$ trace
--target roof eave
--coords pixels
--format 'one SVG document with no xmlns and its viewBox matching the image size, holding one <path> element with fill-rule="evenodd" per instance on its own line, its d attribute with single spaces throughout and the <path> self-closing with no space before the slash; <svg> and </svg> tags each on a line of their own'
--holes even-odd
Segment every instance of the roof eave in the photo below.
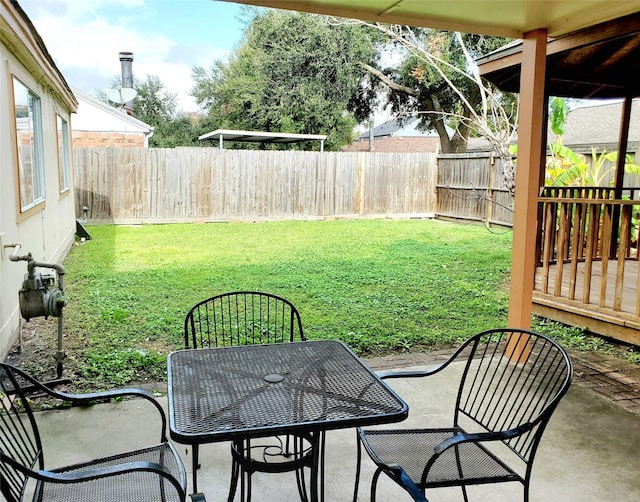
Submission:
<svg viewBox="0 0 640 502">
<path fill-rule="evenodd" d="M 0 17 L 3 21 L 0 33 L 0 40 L 10 48 L 16 57 L 26 68 L 40 79 L 46 81 L 57 100 L 67 108 L 70 113 L 77 110 L 78 103 L 70 87 L 47 50 L 44 42 L 29 18 L 17 2 L 10 2 L 6 0 L 0 0 Z"/>
</svg>

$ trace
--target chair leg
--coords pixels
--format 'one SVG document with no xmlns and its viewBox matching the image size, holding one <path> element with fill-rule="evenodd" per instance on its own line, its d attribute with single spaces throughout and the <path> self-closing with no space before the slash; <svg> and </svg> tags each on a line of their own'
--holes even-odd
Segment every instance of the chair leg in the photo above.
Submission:
<svg viewBox="0 0 640 502">
<path fill-rule="evenodd" d="M 377 483 L 380 475 L 382 471 L 379 467 L 375 472 L 372 479 L 371 486 L 370 502 L 375 502 L 376 500 Z"/>
<path fill-rule="evenodd" d="M 361 465 L 361 458 L 362 454 L 361 449 L 361 445 L 358 431 L 356 430 L 357 454 L 356 463 L 356 467 L 355 482 L 354 489 L 353 502 L 357 502 L 357 498 L 358 494 L 360 477 Z"/>
<path fill-rule="evenodd" d="M 462 465 L 460 457 L 459 447 L 457 444 L 455 447 L 454 445 L 454 450 L 456 459 L 456 463 L 460 479 L 463 479 L 463 474 Z M 465 485 L 461 485 L 462 495 L 463 493 L 463 498 L 465 502 L 468 502 L 468 496 L 467 492 L 466 487 Z"/>
<path fill-rule="evenodd" d="M 237 491 L 238 481 L 240 481 L 240 500 L 243 502 L 247 502 L 251 500 L 251 472 L 246 470 L 245 469 L 240 461 L 236 459 L 233 450 L 235 450 L 240 458 L 244 458 L 246 453 L 250 451 L 250 447 L 249 440 L 241 440 L 234 440 L 231 446 L 232 452 L 232 461 L 230 487 L 227 502 L 233 502 Z"/>
<path fill-rule="evenodd" d="M 251 502 L 252 492 L 252 479 L 251 481 L 252 472 L 246 471 L 245 470 L 247 488 L 246 495 L 246 502 Z"/>
<path fill-rule="evenodd" d="M 306 479 L 304 473 L 304 468 L 299 468 L 301 469 L 296 470 L 296 478 L 298 490 L 301 502 L 308 502 L 307 490 L 306 483 Z"/>
</svg>

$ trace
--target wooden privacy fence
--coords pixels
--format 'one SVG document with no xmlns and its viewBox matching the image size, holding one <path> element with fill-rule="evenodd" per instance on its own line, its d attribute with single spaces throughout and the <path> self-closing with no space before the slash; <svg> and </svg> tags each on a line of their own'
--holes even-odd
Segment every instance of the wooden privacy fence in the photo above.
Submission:
<svg viewBox="0 0 640 502">
<path fill-rule="evenodd" d="M 368 153 L 232 150 L 222 150 L 215 148 L 111 148 L 76 148 L 74 162 L 76 190 L 79 216 L 83 205 L 88 208 L 88 217 L 92 222 L 107 221 L 118 223 L 150 223 L 339 217 L 381 215 L 405 215 L 424 216 L 433 215 L 435 209 L 436 157 L 430 153 Z"/>
<path fill-rule="evenodd" d="M 437 216 L 508 226 L 513 226 L 513 203 L 511 194 L 505 186 L 502 163 L 499 158 L 488 152 L 480 153 L 444 154 L 438 155 L 437 210 Z"/>
</svg>

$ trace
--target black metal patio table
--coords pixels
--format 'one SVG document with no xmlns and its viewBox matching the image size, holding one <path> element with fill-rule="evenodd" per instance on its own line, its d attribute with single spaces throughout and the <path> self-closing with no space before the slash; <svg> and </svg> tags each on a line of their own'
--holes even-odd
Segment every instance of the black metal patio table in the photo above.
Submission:
<svg viewBox="0 0 640 502">
<path fill-rule="evenodd" d="M 408 415 L 408 405 L 392 390 L 345 345 L 337 341 L 326 340 L 183 350 L 172 352 L 168 357 L 168 396 L 171 438 L 179 443 L 194 445 L 223 441 L 241 442 L 253 438 L 285 434 L 303 435 L 312 447 L 310 497 L 313 502 L 323 499 L 324 432 L 330 430 L 403 421 Z M 193 490 L 197 492 L 197 466 L 193 465 Z"/>
</svg>

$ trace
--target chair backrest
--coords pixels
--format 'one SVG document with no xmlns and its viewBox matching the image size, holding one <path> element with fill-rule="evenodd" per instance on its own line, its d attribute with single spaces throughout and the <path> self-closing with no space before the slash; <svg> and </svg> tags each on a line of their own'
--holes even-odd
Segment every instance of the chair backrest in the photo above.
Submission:
<svg viewBox="0 0 640 502">
<path fill-rule="evenodd" d="M 465 342 L 457 352 L 466 356 L 466 363 L 458 393 L 455 417 L 456 426 L 465 417 L 487 431 L 514 431 L 514 436 L 503 441 L 511 450 L 530 466 L 545 427 L 560 400 L 569 388 L 572 376 L 572 364 L 566 352 L 559 344 L 545 336 L 526 330 L 508 329 L 496 329 L 480 333 Z"/>
<path fill-rule="evenodd" d="M 25 390 L 37 383 L 20 371 L 9 365 L 0 362 L 0 493 L 10 502 L 16 502 L 22 499 L 24 489 L 28 481 L 28 477 L 16 467 L 16 464 L 24 468 L 36 470 L 44 469 L 44 460 L 41 440 L 36 422 L 26 394 Z"/>
<path fill-rule="evenodd" d="M 186 348 L 214 347 L 235 345 L 285 342 L 305 339 L 299 313 L 295 306 L 286 299 L 272 294 L 252 291 L 239 291 L 226 293 L 214 296 L 195 305 L 186 315 L 184 327 Z"/>
</svg>

